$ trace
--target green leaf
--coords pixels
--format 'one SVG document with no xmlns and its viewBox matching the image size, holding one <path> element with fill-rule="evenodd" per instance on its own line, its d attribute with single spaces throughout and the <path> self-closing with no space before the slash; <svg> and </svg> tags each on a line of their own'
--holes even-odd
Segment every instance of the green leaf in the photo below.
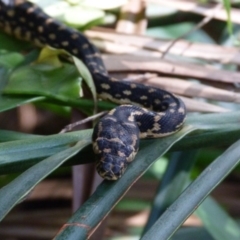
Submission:
<svg viewBox="0 0 240 240">
<path fill-rule="evenodd" d="M 20 54 L 15 52 L 0 51 L 0 68 L 3 67 L 10 69 L 14 68 L 15 67 L 19 64 L 24 61 L 24 59 L 23 55 Z"/>
<path fill-rule="evenodd" d="M 0 189 L 0 222 L 8 212 L 19 202 L 26 196 L 27 196 L 32 189 L 42 180 L 71 157 L 81 150 L 84 147 L 89 144 L 89 141 L 82 140 L 76 145 L 54 155 L 44 160 L 30 168 L 23 173 L 9 184 Z"/>
<path fill-rule="evenodd" d="M 60 150 L 64 150 L 68 144 L 74 143 L 80 140 L 83 133 L 86 138 L 91 138 L 92 130 L 88 130 L 84 131 L 78 131 L 48 136 L 42 136 L 35 138 L 9 142 L 0 144 L 0 174 L 5 174 L 18 171 L 22 171 L 33 164 L 38 162 L 41 158 L 50 156 Z M 239 123 L 240 111 L 232 113 L 210 114 L 205 114 L 196 116 L 188 117 L 185 125 L 191 125 L 202 131 L 196 131 L 187 136 L 172 147 L 172 150 L 187 149 L 192 149 L 202 147 L 221 145 L 225 144 L 227 146 L 239 139 L 240 133 L 240 127 Z M 89 149 L 78 154 L 78 163 L 80 163 L 79 159 L 88 159 L 88 162 L 93 161 L 94 157 L 91 147 Z M 153 144 L 158 139 L 141 140 L 141 148 Z M 230 124 L 231 128 L 226 124 Z"/>
<path fill-rule="evenodd" d="M 46 1 L 46 3 L 42 3 L 40 0 L 39 4 L 43 7 L 45 12 L 51 16 L 60 20 L 61 21 L 65 22 L 67 24 L 77 28 L 80 28 L 101 23 L 102 23 L 105 13 L 104 11 L 91 7 L 83 6 L 81 2 L 78 5 L 78 2 L 70 3 L 70 4 L 65 1 Z"/>
<path fill-rule="evenodd" d="M 15 108 L 27 103 L 30 103 L 43 100 L 46 98 L 44 97 L 16 97 L 4 96 L 0 96 L 0 112 L 1 112 Z"/>
<path fill-rule="evenodd" d="M 230 0 L 223 0 L 224 5 L 227 15 L 227 21 L 228 31 L 231 36 L 233 33 L 233 28 L 231 20 L 231 4 Z"/>
<path fill-rule="evenodd" d="M 19 51 L 25 50 L 30 47 L 29 46 L 30 44 L 19 40 L 14 38 L 13 37 L 6 34 L 1 31 L 0 32 L 0 44 L 1 42 L 0 48 L 5 50 L 12 51 L 21 52 Z"/>
<path fill-rule="evenodd" d="M 70 7 L 67 12 L 66 10 L 65 12 L 63 20 L 68 24 L 72 26 L 77 27 L 79 28 L 88 26 L 102 23 L 105 15 L 106 14 L 102 11 L 97 9 L 80 6 L 76 6 L 74 7 Z"/>
<path fill-rule="evenodd" d="M 38 136 L 32 135 L 27 138 L 19 140 L 10 141 L 0 144 L 0 174 L 11 172 L 21 171 L 22 169 L 26 169 L 30 166 L 39 162 L 42 158 L 50 156 L 66 149 L 71 145 L 77 142 L 82 140 L 91 141 L 91 135 L 92 131 L 88 130 L 84 130 L 70 133 L 58 134 L 50 136 Z M 5 130 L 3 134 L 6 134 Z M 80 159 L 78 162 L 81 163 Z"/>
<path fill-rule="evenodd" d="M 188 32 L 193 29 L 196 25 L 191 22 L 183 22 L 181 23 L 173 24 L 159 27 L 159 26 L 150 28 L 146 30 L 147 35 L 154 37 L 158 37 L 162 39 L 175 39 L 181 37 L 183 34 Z M 185 38 L 193 42 L 214 43 L 213 39 L 203 31 L 204 30 L 199 29 L 187 35 Z"/>
<path fill-rule="evenodd" d="M 186 240 L 190 239 L 199 240 L 216 240 L 211 237 L 211 236 L 206 230 L 205 228 L 201 227 L 197 227 L 189 226 L 191 227 L 186 227 L 179 229 L 176 233 L 171 239 L 172 240 L 181 240 L 186 239 Z"/>
<path fill-rule="evenodd" d="M 15 131 L 0 130 L 0 142 L 14 141 L 19 140 L 26 140 L 28 138 L 35 138 L 39 136 L 37 135 L 24 133 L 14 132 Z"/>
<path fill-rule="evenodd" d="M 81 2 L 81 5 L 91 7 L 97 8 L 105 10 L 113 9 L 118 8 L 122 6 L 127 3 L 127 0 L 113 0 L 115 1 L 109 0 L 103 0 L 99 1 L 93 0 L 85 0 Z"/>
<path fill-rule="evenodd" d="M 153 205 L 150 213 L 149 218 L 145 226 L 143 233 L 146 233 L 148 230 L 168 207 L 169 205 L 173 203 L 183 190 L 186 186 L 189 181 L 190 170 L 191 170 L 195 163 L 196 155 L 196 150 L 192 151 L 178 152 L 172 153 L 168 166 L 162 178 L 155 197 L 154 198 Z"/>
<path fill-rule="evenodd" d="M 56 240 L 69 239 L 86 239 L 91 235 L 92 231 L 98 224 L 110 211 L 115 205 L 123 196 L 129 188 L 150 166 L 153 162 L 167 151 L 174 143 L 178 141 L 191 131 L 195 129 L 190 126 L 185 126 L 181 131 L 171 136 L 167 137 L 163 139 L 158 139 L 153 143 L 146 146 L 140 150 L 132 164 L 130 164 L 122 178 L 117 181 L 113 182 L 109 181 L 104 181 L 97 189 L 84 205 L 73 215 L 65 226 L 59 234 L 55 238 Z M 79 226 L 74 224 L 74 223 L 79 223 Z M 84 216 L 88 216 L 87 218 Z"/>
<path fill-rule="evenodd" d="M 97 98 L 96 88 L 91 74 L 88 69 L 81 60 L 73 56 L 73 59 L 76 66 L 79 72 L 83 78 L 90 90 L 92 94 L 94 102 L 94 113 L 96 112 L 96 108 Z"/>
<path fill-rule="evenodd" d="M 47 46 L 43 48 L 42 49 L 39 55 L 37 61 L 36 59 L 36 63 L 48 64 L 52 66 L 59 67 L 59 68 L 62 67 L 63 64 L 62 63 L 59 59 L 59 55 L 61 54 L 70 55 L 67 52 L 61 49 L 55 49 L 48 46 Z"/>
<path fill-rule="evenodd" d="M 240 140 L 235 143 L 229 148 L 220 156 L 203 171 L 199 176 L 178 198 L 161 216 L 152 227 L 141 239 L 144 240 L 148 240 L 161 239 L 169 239 L 174 233 L 182 224 L 195 210 L 209 194 L 226 176 L 240 161 Z M 230 235 L 228 239 L 231 239 Z"/>
<path fill-rule="evenodd" d="M 4 90 L 4 94 L 15 94 L 22 95 L 24 94 L 37 95 L 49 97 L 53 96 L 54 97 L 58 96 L 62 97 L 69 97 L 69 95 L 73 98 L 78 98 L 79 88 L 79 77 L 77 72 L 74 66 L 67 64 L 61 67 L 57 67 L 46 64 L 35 64 L 37 65 L 24 66 L 13 71 L 9 77 L 8 83 Z"/>
<path fill-rule="evenodd" d="M 214 239 L 223 240 L 236 240 L 240 239 L 240 229 L 238 225 L 223 209 L 213 198 L 209 197 L 204 200 L 204 201 L 198 208 L 195 212 L 195 213 L 202 221 L 205 227 L 211 234 L 214 238 Z"/>
</svg>

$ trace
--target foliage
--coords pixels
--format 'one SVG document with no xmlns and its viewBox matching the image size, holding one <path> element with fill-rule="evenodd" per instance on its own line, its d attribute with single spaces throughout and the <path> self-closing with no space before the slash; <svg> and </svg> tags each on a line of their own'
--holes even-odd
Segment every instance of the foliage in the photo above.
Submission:
<svg viewBox="0 0 240 240">
<path fill-rule="evenodd" d="M 57 234 L 56 239 L 85 239 L 93 233 L 95 229 L 136 181 L 157 161 L 162 161 L 161 157 L 168 151 L 172 154 L 152 206 L 152 212 L 141 239 L 165 239 L 178 239 L 182 230 L 177 231 L 187 217 L 197 209 L 196 213 L 203 221 L 205 229 L 196 229 L 192 234 L 207 230 L 214 239 L 240 239 L 240 231 L 236 222 L 209 195 L 214 188 L 233 170 L 240 160 L 239 140 L 240 132 L 239 120 L 240 116 L 239 107 L 234 102 L 228 107 L 235 111 L 224 113 L 211 113 L 207 114 L 189 113 L 183 129 L 176 134 L 162 139 L 143 140 L 135 161 L 131 164 L 122 178 L 115 182 L 103 181 L 91 197 L 70 218 L 67 226 Z M 91 87 L 92 79 L 80 61 L 75 59 L 75 65 L 58 59 L 59 52 L 47 49 L 42 50 L 39 58 L 39 50 L 31 50 L 25 55 L 18 53 L 31 47 L 0 32 L 1 47 L 0 58 L 0 111 L 3 112 L 27 103 L 45 103 L 60 108 L 63 112 L 77 107 L 91 116 L 95 105 L 95 101 L 78 98 L 81 87 L 81 79 L 79 72 L 86 72 L 82 76 Z M 90 146 L 92 130 L 85 130 L 48 136 L 41 136 L 1 130 L 0 135 L 0 172 L 2 176 L 12 173 L 19 173 L 17 177 L 0 189 L 0 220 L 17 204 L 43 179 L 62 165 L 86 164 L 95 160 Z M 195 165 L 197 156 L 197 149 L 207 149 L 211 147 L 219 148 L 219 156 L 203 171 L 199 174 L 195 180 L 191 179 L 192 170 Z M 96 9 L 89 14 L 90 19 L 83 23 L 78 22 L 77 27 L 81 28 L 103 22 L 105 14 L 103 10 Z M 190 25 L 177 23 L 169 28 L 161 26 L 161 36 L 176 37 L 178 27 L 180 33 Z M 196 34 L 191 36 L 197 40 L 199 35 L 204 42 L 214 42 L 213 38 L 199 29 Z M 115 105 L 101 101 L 97 103 L 99 109 L 108 110 Z M 72 25 L 76 26 L 76 23 L 69 20 L 70 13 L 66 15 L 60 14 L 60 18 Z M 159 27 L 148 29 L 150 35 L 159 36 Z M 85 227 L 75 227 L 76 222 Z M 225 5 L 229 11 L 229 6 L 226 0 Z M 219 64 L 219 69 L 227 66 Z M 69 5 L 70 12 L 74 7 Z M 42 57 L 47 51 L 47 57 Z M 220 107 L 222 103 L 217 102 Z"/>
</svg>

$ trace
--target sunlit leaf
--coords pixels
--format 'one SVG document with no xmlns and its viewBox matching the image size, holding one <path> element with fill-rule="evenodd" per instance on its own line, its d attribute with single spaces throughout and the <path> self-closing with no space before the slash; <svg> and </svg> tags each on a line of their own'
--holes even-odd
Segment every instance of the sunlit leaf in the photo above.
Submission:
<svg viewBox="0 0 240 240">
<path fill-rule="evenodd" d="M 115 1 L 109 0 L 103 0 L 99 1 L 93 0 L 85 0 L 80 3 L 85 6 L 97 8 L 106 10 L 110 9 L 114 9 L 119 7 L 127 3 L 127 0 L 113 0 Z"/>
</svg>

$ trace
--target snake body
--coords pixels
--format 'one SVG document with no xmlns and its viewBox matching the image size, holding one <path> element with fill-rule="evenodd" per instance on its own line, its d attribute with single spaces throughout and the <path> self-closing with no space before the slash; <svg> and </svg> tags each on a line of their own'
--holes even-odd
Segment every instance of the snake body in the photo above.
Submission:
<svg viewBox="0 0 240 240">
<path fill-rule="evenodd" d="M 27 1 L 19 0 L 12 1 L 0 0 L 0 28 L 6 32 L 20 39 L 30 41 L 39 46 L 49 45 L 54 48 L 63 49 L 82 60 L 88 68 L 92 75 L 96 88 L 99 99 L 106 99 L 122 105 L 112 110 L 99 121 L 96 125 L 93 132 L 93 149 L 97 157 L 97 172 L 104 178 L 110 180 L 115 180 L 121 177 L 127 166 L 134 158 L 138 150 L 140 138 L 156 138 L 166 136 L 174 133 L 180 129 L 184 122 L 186 114 L 186 109 L 183 102 L 172 94 L 164 90 L 135 83 L 124 81 L 120 81 L 109 76 L 99 53 L 93 44 L 82 34 L 78 31 L 66 26 L 52 18 L 43 12 L 43 10 L 34 4 Z"/>
</svg>

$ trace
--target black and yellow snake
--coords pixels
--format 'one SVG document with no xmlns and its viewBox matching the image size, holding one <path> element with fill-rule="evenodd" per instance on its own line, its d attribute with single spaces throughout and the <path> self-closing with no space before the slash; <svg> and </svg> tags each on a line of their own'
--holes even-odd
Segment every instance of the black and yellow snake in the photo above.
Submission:
<svg viewBox="0 0 240 240">
<path fill-rule="evenodd" d="M 29 2 L 21 0 L 0 0 L 0 28 L 6 32 L 20 39 L 34 42 L 38 46 L 48 45 L 54 48 L 62 49 L 79 58 L 85 63 L 92 75 L 95 84 L 98 97 L 102 99 L 107 99 L 116 103 L 124 104 L 112 110 L 100 120 L 94 129 L 93 136 L 93 149 L 98 158 L 97 163 L 97 169 L 99 174 L 104 178 L 110 180 L 115 180 L 121 177 L 127 166 L 134 158 L 138 150 L 140 138 L 156 138 L 169 135 L 179 130 L 183 124 L 186 114 L 186 109 L 183 102 L 172 94 L 166 91 L 156 88 L 150 87 L 140 84 L 123 81 L 111 78 L 108 74 L 98 51 L 83 34 L 58 22 L 44 13 L 40 8 Z"/>
</svg>

